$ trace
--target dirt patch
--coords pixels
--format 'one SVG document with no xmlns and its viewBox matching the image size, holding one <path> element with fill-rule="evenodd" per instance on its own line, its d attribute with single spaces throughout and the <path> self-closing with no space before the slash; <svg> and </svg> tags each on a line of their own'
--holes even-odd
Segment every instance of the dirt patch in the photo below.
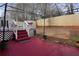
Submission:
<svg viewBox="0 0 79 59">
<path fill-rule="evenodd" d="M 47 36 L 47 40 L 44 41 L 48 41 L 50 43 L 55 43 L 59 44 L 72 46 L 75 47 L 74 42 L 73 43 L 72 39 L 64 39 L 53 37 L 51 37 Z M 38 35 L 36 36 L 42 40 L 44 40 L 44 39 L 42 35 Z"/>
<path fill-rule="evenodd" d="M 64 28 L 58 27 L 46 27 L 45 29 L 45 33 L 47 36 L 59 38 L 64 39 L 69 39 L 70 38 L 70 34 L 71 34 L 70 30 Z M 43 33 L 43 27 L 39 27 L 38 29 L 37 27 L 37 33 L 42 35 Z"/>
<path fill-rule="evenodd" d="M 79 35 L 79 26 L 53 26 L 51 27 L 45 27 L 45 32 L 45 33 L 47 36 L 59 38 L 64 39 L 70 39 L 71 37 L 71 36 L 75 35 Z M 42 36 L 43 32 L 43 29 L 44 27 L 37 27 L 37 31 L 36 29 L 37 33 L 37 34 L 41 34 Z"/>
<path fill-rule="evenodd" d="M 67 45 L 74 46 L 74 42 L 72 41 L 72 37 L 76 35 L 79 35 L 79 26 L 57 26 L 55 27 L 45 27 L 46 31 L 45 29 L 46 34 L 45 32 L 46 36 L 47 34 L 48 40 L 46 41 L 53 43 L 66 44 Z M 37 34 L 40 34 L 36 36 L 38 36 L 38 37 L 43 39 L 43 27 L 38 27 L 37 30 Z"/>
</svg>

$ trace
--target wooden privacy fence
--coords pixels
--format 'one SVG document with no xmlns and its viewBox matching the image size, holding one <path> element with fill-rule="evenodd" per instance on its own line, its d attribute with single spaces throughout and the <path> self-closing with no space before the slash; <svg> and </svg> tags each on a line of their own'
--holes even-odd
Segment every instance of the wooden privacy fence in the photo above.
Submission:
<svg viewBox="0 0 79 59">
<path fill-rule="evenodd" d="M 73 34 L 78 34 L 79 32 L 79 15 L 77 14 L 75 15 L 67 15 L 56 17 L 46 18 L 45 21 L 45 34 L 49 36 L 54 37 L 65 39 L 70 39 Z M 37 25 L 37 33 L 42 35 L 43 33 L 44 19 L 40 19 L 36 21 Z"/>
</svg>

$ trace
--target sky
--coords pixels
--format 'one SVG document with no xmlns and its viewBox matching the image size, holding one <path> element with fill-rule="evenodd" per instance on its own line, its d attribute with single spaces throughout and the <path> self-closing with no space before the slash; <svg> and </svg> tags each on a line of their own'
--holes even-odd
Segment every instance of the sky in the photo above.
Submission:
<svg viewBox="0 0 79 59">
<path fill-rule="evenodd" d="M 0 17 L 3 15 L 4 11 L 4 6 L 2 7 L 0 7 Z M 11 5 L 14 6 L 14 3 L 10 3 L 7 5 Z M 0 3 L 0 6 L 4 4 L 5 3 Z M 11 9 L 9 7 L 6 9 Z"/>
<path fill-rule="evenodd" d="M 0 17 L 4 11 L 4 6 L 2 7 L 0 7 L 0 8 Z M 0 6 L 3 4 L 4 3 L 0 3 Z"/>
<path fill-rule="evenodd" d="M 58 8 L 61 8 L 61 10 L 66 11 L 66 8 L 64 7 L 65 5 L 65 3 L 59 3 L 57 4 Z M 0 18 L 3 14 L 4 10 L 4 6 L 2 7 L 0 7 Z M 77 8 L 79 8 L 79 3 L 74 3 L 74 9 Z M 16 4 L 10 3 L 7 5 L 14 5 Z M 3 4 L 5 3 L 0 3 L 0 6 Z M 11 9 L 9 7 L 6 9 Z M 79 12 L 78 11 L 78 13 L 79 13 Z"/>
</svg>

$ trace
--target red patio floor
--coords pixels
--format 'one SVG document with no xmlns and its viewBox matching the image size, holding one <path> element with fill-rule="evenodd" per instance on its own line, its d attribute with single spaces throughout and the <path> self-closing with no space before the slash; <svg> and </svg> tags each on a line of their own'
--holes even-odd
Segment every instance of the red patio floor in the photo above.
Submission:
<svg viewBox="0 0 79 59">
<path fill-rule="evenodd" d="M 8 44 L 8 48 L 6 50 L 2 51 L 0 51 L 0 55 L 3 56 L 79 56 L 79 48 L 77 48 L 65 45 L 52 43 L 47 43 L 49 42 L 41 40 L 38 38 L 33 38 L 29 40 L 29 42 L 26 41 L 25 43 L 17 42 L 13 41 L 9 41 Z"/>
</svg>

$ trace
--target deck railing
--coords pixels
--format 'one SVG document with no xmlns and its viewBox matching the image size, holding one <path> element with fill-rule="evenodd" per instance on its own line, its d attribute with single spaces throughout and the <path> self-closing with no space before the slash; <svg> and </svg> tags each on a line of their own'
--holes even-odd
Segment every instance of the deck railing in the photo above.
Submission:
<svg viewBox="0 0 79 59">
<path fill-rule="evenodd" d="M 14 28 L 13 26 L 13 31 L 15 35 L 16 40 L 17 38 L 17 27 L 18 29 L 16 21 L 13 20 L 13 24 Z"/>
<path fill-rule="evenodd" d="M 26 22 L 21 22 L 17 21 L 19 22 L 13 21 L 13 25 L 14 25 L 13 31 L 15 35 L 16 38 L 16 40 L 18 36 L 17 33 L 18 30 L 27 30 L 28 31 Z"/>
</svg>

